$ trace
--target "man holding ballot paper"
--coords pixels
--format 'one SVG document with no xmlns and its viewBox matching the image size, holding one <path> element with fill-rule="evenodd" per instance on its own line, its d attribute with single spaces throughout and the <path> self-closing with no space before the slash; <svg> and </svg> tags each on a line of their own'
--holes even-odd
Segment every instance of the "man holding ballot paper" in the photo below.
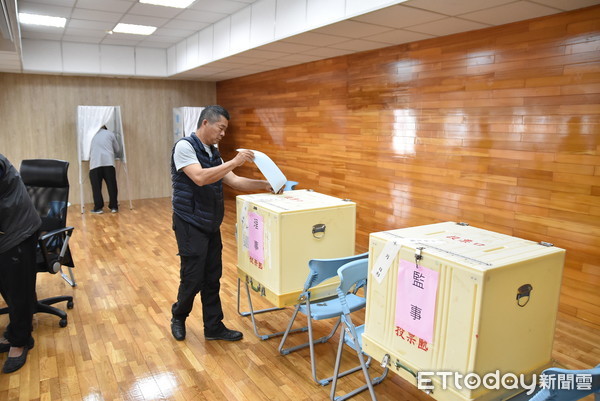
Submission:
<svg viewBox="0 0 600 401">
<path fill-rule="evenodd" d="M 201 113 L 195 133 L 178 141 L 174 147 L 171 160 L 171 172 L 173 187 L 173 223 L 180 259 L 180 283 L 176 301 L 172 307 L 171 333 L 177 341 L 184 340 L 186 335 L 185 321 L 191 312 L 195 297 L 199 292 L 201 297 L 205 339 L 210 340 L 220 340 L 233 341 L 241 340 L 244 335 L 240 332 L 226 328 L 222 321 L 224 317 L 220 297 L 220 279 L 222 275 L 222 243 L 220 229 L 224 214 L 223 183 L 239 191 L 273 191 L 268 181 L 240 177 L 233 173 L 234 169 L 255 158 L 252 150 L 240 149 L 235 157 L 224 163 L 216 146 L 224 136 L 230 119 L 229 113 L 220 105 L 207 106 Z"/>
</svg>

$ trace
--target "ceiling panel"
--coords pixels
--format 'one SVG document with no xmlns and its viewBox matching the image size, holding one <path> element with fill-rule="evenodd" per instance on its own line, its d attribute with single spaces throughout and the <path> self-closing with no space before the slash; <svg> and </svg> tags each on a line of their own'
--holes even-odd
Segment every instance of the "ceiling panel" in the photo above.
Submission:
<svg viewBox="0 0 600 401">
<path fill-rule="evenodd" d="M 58 17 L 62 17 L 67 18 L 71 17 L 72 7 L 66 7 L 48 4 L 33 2 L 18 2 L 18 11 L 21 12 L 35 14 L 40 14 Z"/>
<path fill-rule="evenodd" d="M 161 7 L 153 5 L 143 4 L 139 3 L 135 3 L 135 5 L 130 9 L 129 13 L 136 15 L 148 16 L 153 17 L 158 17 L 166 19 L 174 18 L 176 16 L 181 13 L 181 9 L 170 7 Z"/>
<path fill-rule="evenodd" d="M 389 27 L 388 27 L 366 23 L 354 20 L 346 20 L 314 30 L 314 32 L 333 35 L 341 36 L 349 38 L 359 38 L 389 31 Z"/>
<path fill-rule="evenodd" d="M 68 22 L 65 29 L 67 31 L 72 28 L 87 29 L 91 31 L 96 30 L 102 30 L 106 35 L 106 31 L 111 30 L 116 25 L 112 22 L 102 21 L 94 21 L 71 18 Z"/>
<path fill-rule="evenodd" d="M 400 44 L 412 42 L 426 39 L 434 37 L 433 35 L 405 30 L 399 29 L 394 29 L 386 32 L 370 36 L 365 37 L 365 39 L 388 44 L 389 45 Z"/>
<path fill-rule="evenodd" d="M 300 63 L 483 28 L 600 4 L 600 0 L 409 0 L 361 15 L 354 15 L 365 8 L 365 0 L 334 0 L 321 7 L 319 0 L 197 0 L 186 10 L 142 4 L 135 0 L 17 0 L 19 11 L 65 17 L 68 21 L 65 29 L 21 26 L 22 39 L 50 40 L 65 43 L 104 45 L 139 46 L 175 54 L 174 49 L 186 49 L 184 41 L 200 32 L 200 43 L 206 48 L 213 40 L 212 32 L 221 32 L 214 43 L 223 43 L 223 35 L 241 39 L 231 22 L 238 20 L 231 15 L 257 2 L 262 2 L 255 10 L 263 10 L 260 16 L 251 17 L 250 22 L 261 26 L 244 30 L 255 34 L 268 25 L 277 12 L 276 7 L 296 6 L 305 13 L 309 27 L 325 21 L 324 14 L 336 15 L 342 13 L 342 3 L 345 11 L 354 17 L 264 44 L 248 39 L 247 43 L 256 43 L 260 46 L 224 58 L 177 74 L 174 78 L 217 80 Z M 150 36 L 106 33 L 119 22 L 156 26 L 157 30 Z M 20 55 L 16 52 L 0 52 L 0 71 L 20 70 Z M 392 4 L 393 0 L 368 0 L 372 9 Z M 227 48 L 236 49 L 236 44 L 228 42 Z M 203 34 L 210 28 L 209 40 Z M 270 34 L 263 41 L 275 39 Z M 205 57 L 198 57 L 205 62 L 212 60 Z M 275 32 L 275 23 L 272 29 L 265 32 Z"/>
<path fill-rule="evenodd" d="M 504 4 L 514 2 L 514 0 L 447 0 L 442 1 L 436 0 L 411 0 L 408 4 L 412 7 L 420 8 L 449 16 L 454 16 L 463 14 L 469 12 L 492 8 Z"/>
<path fill-rule="evenodd" d="M 347 38 L 341 36 L 327 35 L 319 33 L 311 32 L 307 32 L 288 38 L 284 39 L 282 42 L 302 44 L 313 46 L 327 46 L 342 42 L 347 41 Z"/>
<path fill-rule="evenodd" d="M 393 28 L 401 28 L 429 22 L 443 19 L 448 16 L 438 13 L 400 5 L 397 6 L 389 7 L 383 10 L 375 11 L 371 13 L 353 18 L 353 20 L 365 22 L 372 24 L 385 26 Z"/>
<path fill-rule="evenodd" d="M 150 26 L 161 27 L 171 20 L 168 18 L 163 18 L 159 16 L 146 16 L 134 14 L 127 14 L 121 18 L 118 22 L 122 23 L 142 25 Z"/>
<path fill-rule="evenodd" d="M 77 0 L 77 7 L 85 9 L 106 11 L 113 12 L 126 12 L 133 6 L 134 2 L 115 0 L 104 0 L 100 1 L 96 0 Z"/>
<path fill-rule="evenodd" d="M 543 5 L 525 1 L 521 1 L 470 13 L 462 15 L 462 17 L 476 21 L 478 21 L 492 25 L 499 25 L 537 17 L 549 15 L 558 12 L 555 8 L 548 7 Z"/>
<path fill-rule="evenodd" d="M 330 47 L 339 49 L 350 50 L 357 52 L 365 51 L 385 47 L 388 45 L 384 43 L 360 39 L 354 39 L 352 40 L 336 44 Z"/>
<path fill-rule="evenodd" d="M 117 23 L 122 17 L 121 13 L 108 12 L 104 11 L 91 10 L 79 8 L 74 8 L 72 14 L 68 17 L 79 19 L 93 21 L 105 21 Z"/>
<path fill-rule="evenodd" d="M 210 0 L 197 0 L 188 8 L 195 10 L 208 11 L 212 12 L 230 15 L 254 2 L 255 1 L 250 0 L 245 2 L 243 1 L 219 0 L 218 1 Z"/>
<path fill-rule="evenodd" d="M 205 23 L 214 23 L 228 16 L 228 14 L 224 13 L 213 12 L 203 11 L 191 9 L 186 9 L 181 12 L 176 19 L 171 22 L 176 22 L 180 20 L 187 21 L 195 21 Z"/>
<path fill-rule="evenodd" d="M 434 36 L 444 36 L 456 33 L 482 29 L 490 26 L 493 24 L 486 24 L 453 17 L 445 18 L 445 19 L 418 25 L 412 26 L 406 29 Z"/>
</svg>

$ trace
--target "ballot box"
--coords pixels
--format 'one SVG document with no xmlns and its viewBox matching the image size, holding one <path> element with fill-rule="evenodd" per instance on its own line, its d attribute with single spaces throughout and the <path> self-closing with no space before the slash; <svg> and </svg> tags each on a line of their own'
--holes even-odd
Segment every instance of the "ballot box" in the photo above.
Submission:
<svg viewBox="0 0 600 401">
<path fill-rule="evenodd" d="M 380 362 L 384 362 L 395 372 L 438 400 L 503 400 L 523 391 L 522 380 L 529 386 L 540 371 L 551 364 L 551 355 L 565 251 L 546 243 L 539 243 L 493 232 L 459 223 L 446 222 L 436 224 L 372 233 L 369 240 L 369 274 L 363 346 L 365 352 Z"/>
<path fill-rule="evenodd" d="M 356 203 L 308 190 L 296 190 L 277 194 L 262 194 L 240 195 L 236 197 L 237 225 L 238 276 L 244 282 L 249 283 L 251 287 L 278 307 L 297 304 L 309 271 L 308 266 L 309 259 L 328 258 L 335 258 L 354 255 L 355 245 Z M 335 290 L 340 281 L 330 280 L 323 283 L 311 294 L 313 298 L 335 295 Z"/>
</svg>

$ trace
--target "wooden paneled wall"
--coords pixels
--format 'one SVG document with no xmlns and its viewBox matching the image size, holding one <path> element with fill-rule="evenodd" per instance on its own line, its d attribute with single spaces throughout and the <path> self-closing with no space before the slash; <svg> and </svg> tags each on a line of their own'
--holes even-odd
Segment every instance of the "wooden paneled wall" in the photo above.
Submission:
<svg viewBox="0 0 600 401">
<path fill-rule="evenodd" d="M 301 182 L 299 187 L 357 201 L 357 247 L 362 251 L 368 248 L 368 233 L 444 221 L 463 221 L 482 228 L 537 241 L 546 241 L 568 250 L 559 312 L 600 328 L 600 6 L 549 17 L 329 59 L 217 83 L 217 100 L 233 114 L 228 135 L 220 146 L 226 159 L 239 147 L 261 150 L 273 158 L 289 179 Z M 253 165 L 245 165 L 236 171 L 239 175 L 260 176 Z"/>
<path fill-rule="evenodd" d="M 76 122 L 76 109 L 78 105 L 120 105 L 121 109 L 130 186 L 132 199 L 167 197 L 171 196 L 170 165 L 170 156 L 173 143 L 173 128 L 172 108 L 184 106 L 201 106 L 216 102 L 215 83 L 188 81 L 131 79 L 38 75 L 0 73 L 0 153 L 4 154 L 18 167 L 21 160 L 29 158 L 59 158 L 70 162 L 69 176 L 71 187 L 70 202 L 80 204 Z M 86 204 L 92 201 L 88 173 L 90 164 L 83 162 L 83 185 Z M 118 178 L 121 206 L 126 206 L 127 193 L 126 180 L 123 173 Z"/>
</svg>

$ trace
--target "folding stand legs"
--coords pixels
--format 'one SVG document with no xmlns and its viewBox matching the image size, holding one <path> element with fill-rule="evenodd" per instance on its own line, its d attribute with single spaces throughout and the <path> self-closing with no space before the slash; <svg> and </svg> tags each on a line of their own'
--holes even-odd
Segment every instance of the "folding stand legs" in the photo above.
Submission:
<svg viewBox="0 0 600 401">
<path fill-rule="evenodd" d="M 340 334 L 340 339 L 337 352 L 333 376 L 332 377 L 332 386 L 330 394 L 330 400 L 339 401 L 343 401 L 355 395 L 368 389 L 373 401 L 377 400 L 374 390 L 374 386 L 381 383 L 386 377 L 389 369 L 386 362 L 383 363 L 384 371 L 381 376 L 372 379 L 368 371 L 372 358 L 369 356 L 367 361 L 365 361 L 358 336 L 355 327 L 349 328 L 344 320 Z M 361 369 L 365 378 L 366 384 L 353 390 L 350 392 L 341 396 L 335 396 L 338 379 Z M 347 344 L 356 354 L 359 360 L 360 365 L 340 373 L 340 368 L 343 348 Z M 350 341 L 346 344 L 346 336 L 350 336 Z"/>
<path fill-rule="evenodd" d="M 298 330 L 291 330 L 298 313 L 301 306 L 297 305 L 292 316 L 278 348 L 281 355 L 287 355 L 292 352 L 308 347 L 310 348 L 311 368 L 312 376 L 315 383 L 325 386 L 333 379 L 332 377 L 325 379 L 318 379 L 317 374 L 315 350 L 314 349 L 315 344 L 320 344 L 325 343 L 334 335 L 341 323 L 341 318 L 338 318 L 336 323 L 329 334 L 318 339 L 313 339 L 312 322 L 310 307 L 310 302 L 306 302 L 307 310 L 308 332 L 309 341 L 305 343 L 296 346 L 285 348 L 284 347 L 288 334 Z"/>
<path fill-rule="evenodd" d="M 237 287 L 237 310 L 239 315 L 244 317 L 249 316 L 251 317 L 254 333 L 258 337 L 262 340 L 266 340 L 274 337 L 283 335 L 286 332 L 284 331 L 268 334 L 259 334 L 255 319 L 255 315 L 263 313 L 276 311 L 281 310 L 286 308 L 275 307 L 258 310 L 254 310 L 251 298 L 250 291 L 249 282 L 248 277 L 245 284 L 247 296 L 249 307 L 249 311 L 244 312 L 240 311 L 240 279 L 238 276 Z M 291 332 L 306 331 L 307 327 L 304 327 L 294 330 Z M 253 286 L 253 290 L 258 291 L 262 291 L 262 295 L 264 295 L 264 288 L 260 288 L 256 289 Z"/>
</svg>

